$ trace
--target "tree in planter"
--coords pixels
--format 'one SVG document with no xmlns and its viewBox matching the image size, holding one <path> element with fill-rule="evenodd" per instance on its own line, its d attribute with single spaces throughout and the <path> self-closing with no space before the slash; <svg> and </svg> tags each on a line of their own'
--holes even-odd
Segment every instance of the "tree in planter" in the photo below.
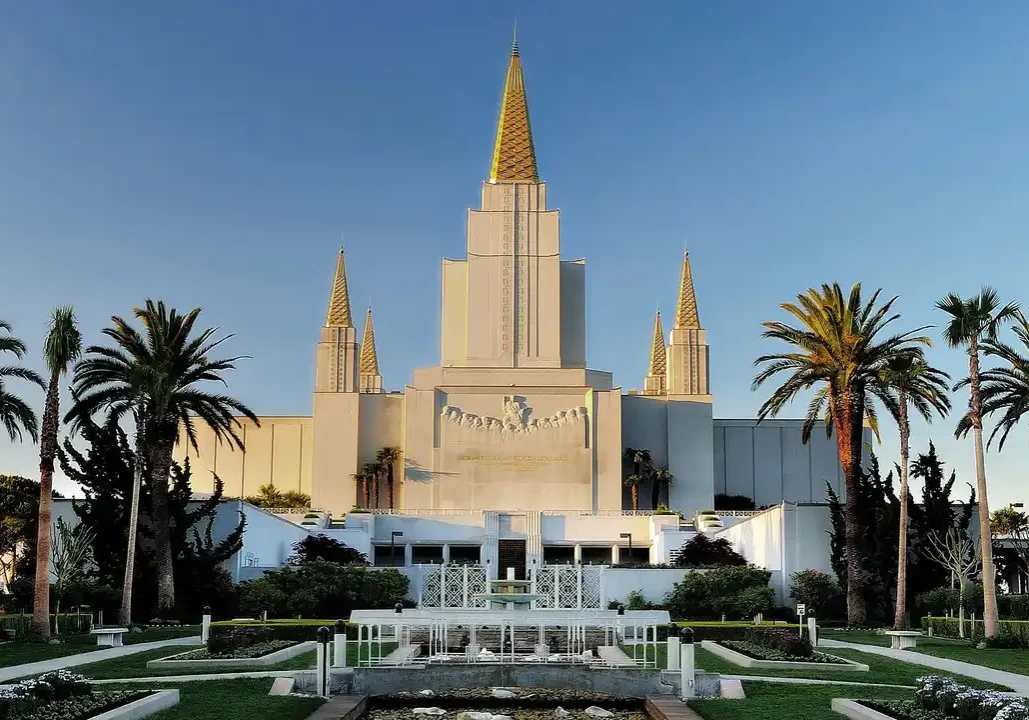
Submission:
<svg viewBox="0 0 1029 720">
<path fill-rule="evenodd" d="M 931 423 L 934 411 L 942 417 L 950 410 L 950 402 L 946 394 L 950 375 L 931 366 L 922 358 L 912 355 L 900 355 L 890 359 L 880 373 L 880 381 L 897 395 L 897 419 L 900 442 L 900 463 L 898 467 L 900 478 L 899 519 L 899 534 L 895 612 L 893 628 L 897 630 L 907 630 L 907 594 L 908 529 L 908 484 L 910 437 L 909 406 L 924 418 L 927 423 Z"/>
<path fill-rule="evenodd" d="M 377 466 L 384 471 L 388 496 L 388 508 L 392 511 L 395 507 L 395 467 L 402 457 L 402 452 L 400 448 L 396 446 L 387 446 L 382 448 L 377 452 L 375 460 Z"/>
<path fill-rule="evenodd" d="M 953 577 L 957 580 L 959 592 L 959 637 L 964 638 L 964 597 L 966 586 L 973 582 L 982 565 L 982 557 L 977 543 L 965 536 L 956 528 L 951 527 L 945 535 L 935 533 L 929 536 L 926 551 L 928 557 L 932 560 L 953 573 Z"/>
<path fill-rule="evenodd" d="M 258 495 L 245 497 L 245 501 L 260 508 L 271 509 L 287 508 L 292 509 L 307 509 L 311 507 L 311 496 L 298 491 L 280 491 L 271 483 L 259 487 Z"/>
<path fill-rule="evenodd" d="M 726 511 L 750 511 L 755 510 L 755 503 L 753 499 L 747 496 L 741 495 L 736 495 L 716 494 L 714 497 L 714 507 L 715 511 L 723 510 Z"/>
<path fill-rule="evenodd" d="M 675 554 L 672 560 L 672 564 L 677 567 L 689 567 L 704 568 L 724 566 L 747 566 L 747 560 L 740 554 L 736 552 L 729 541 L 723 538 L 712 539 L 704 533 L 698 533 L 681 547 Z"/>
<path fill-rule="evenodd" d="M 662 490 L 667 490 L 674 481 L 674 476 L 669 470 L 667 466 L 661 467 L 653 468 L 650 474 L 651 486 L 651 509 L 657 509 L 661 507 L 660 500 L 660 494 Z"/>
<path fill-rule="evenodd" d="M 833 577 L 827 573 L 816 570 L 804 570 L 791 574 L 789 591 L 790 597 L 798 603 L 804 604 L 822 620 L 837 619 L 845 615 L 845 605 L 843 592 Z"/>
<path fill-rule="evenodd" d="M 316 561 L 324 561 L 344 565 L 350 564 L 371 565 L 367 557 L 355 549 L 323 534 L 314 534 L 306 537 L 292 545 L 293 553 L 285 562 L 289 565 L 304 565 Z"/>
<path fill-rule="evenodd" d="M 365 504 L 366 508 L 379 509 L 379 484 L 381 468 L 377 462 L 370 461 L 363 464 L 361 470 L 361 475 L 364 479 Z"/>
<path fill-rule="evenodd" d="M 632 509 L 634 512 L 639 510 L 639 489 L 641 484 L 645 481 L 644 477 L 634 474 L 629 474 L 624 480 L 624 485 L 630 488 Z"/>
<path fill-rule="evenodd" d="M 993 637 L 999 634 L 999 628 L 986 476 L 982 435 L 983 403 L 979 361 L 980 343 L 996 343 L 999 328 L 1004 324 L 1024 319 L 1016 302 L 1000 307 L 998 292 L 985 286 L 977 296 L 965 300 L 953 292 L 937 302 L 937 307 L 950 317 L 943 336 L 951 347 L 967 347 L 969 363 L 969 377 L 956 387 L 967 385 L 970 391 L 969 408 L 956 429 L 956 437 L 962 437 L 971 429 L 974 444 L 980 537 L 982 541 L 982 555 L 984 595 L 984 628 L 986 637 Z"/>
<path fill-rule="evenodd" d="M 797 328 L 781 322 L 765 322 L 763 337 L 783 341 L 792 347 L 786 352 L 761 356 L 754 363 L 762 368 L 752 382 L 755 389 L 776 376 L 788 376 L 759 409 L 758 420 L 776 416 L 804 392 L 815 389 L 802 430 L 802 440 L 807 443 L 817 422 L 824 422 L 828 436 L 835 434 L 840 462 L 847 490 L 845 509 L 848 623 L 855 626 L 863 624 L 865 615 L 859 547 L 861 543 L 858 500 L 858 486 L 860 482 L 863 422 L 867 419 L 877 433 L 873 399 L 877 399 L 893 414 L 897 400 L 878 381 L 880 371 L 894 357 L 918 354 L 929 338 L 916 335 L 922 329 L 881 337 L 888 325 L 900 317 L 891 310 L 896 297 L 878 306 L 879 290 L 866 302 L 862 299 L 860 283 L 855 284 L 847 296 L 836 283 L 798 295 L 797 303 L 785 303 L 781 307 L 800 323 Z"/>
<path fill-rule="evenodd" d="M 78 524 L 74 529 L 68 527 L 62 517 L 53 525 L 50 561 L 48 572 L 52 569 L 54 577 L 53 594 L 56 602 L 54 622 L 54 633 L 58 632 L 58 620 L 62 600 L 71 588 L 84 580 L 92 549 L 92 544 L 95 538 L 93 530 Z"/>
</svg>

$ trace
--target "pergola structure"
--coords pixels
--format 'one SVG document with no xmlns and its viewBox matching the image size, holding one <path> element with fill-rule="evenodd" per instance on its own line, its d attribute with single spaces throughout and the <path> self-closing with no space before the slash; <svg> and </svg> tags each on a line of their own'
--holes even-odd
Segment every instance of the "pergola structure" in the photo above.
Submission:
<svg viewBox="0 0 1029 720">
<path fill-rule="evenodd" d="M 669 625 L 670 617 L 667 611 L 637 611 L 582 609 L 511 609 L 446 609 L 354 610 L 349 621 L 357 626 L 358 655 L 362 665 L 402 665 L 436 663 L 582 663 L 604 667 L 627 666 L 656 667 L 657 627 Z M 398 649 L 383 655 L 383 643 L 395 643 Z M 621 649 L 624 644 L 632 646 L 631 657 Z"/>
</svg>

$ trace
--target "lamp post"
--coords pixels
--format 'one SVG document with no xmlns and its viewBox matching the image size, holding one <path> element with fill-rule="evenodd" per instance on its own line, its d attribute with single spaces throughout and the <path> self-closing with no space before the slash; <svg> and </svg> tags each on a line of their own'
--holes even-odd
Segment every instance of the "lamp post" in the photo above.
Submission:
<svg viewBox="0 0 1029 720">
<path fill-rule="evenodd" d="M 394 566 L 396 565 L 395 560 L 395 539 L 398 537 L 403 537 L 404 533 L 401 531 L 391 531 L 391 565 Z"/>
<path fill-rule="evenodd" d="M 628 543 L 628 551 L 629 559 L 628 561 L 630 565 L 633 564 L 632 551 L 632 533 L 620 533 L 619 537 L 623 539 L 627 539 Z"/>
</svg>

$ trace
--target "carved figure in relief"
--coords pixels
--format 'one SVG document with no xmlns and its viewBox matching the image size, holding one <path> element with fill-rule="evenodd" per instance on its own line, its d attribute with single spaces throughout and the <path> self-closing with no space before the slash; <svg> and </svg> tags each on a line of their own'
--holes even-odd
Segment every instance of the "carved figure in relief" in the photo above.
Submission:
<svg viewBox="0 0 1029 720">
<path fill-rule="evenodd" d="M 571 425 L 577 425 L 588 421 L 588 413 L 586 408 L 581 406 L 565 410 L 559 410 L 549 417 L 537 418 L 526 418 L 532 411 L 519 396 L 505 396 L 502 405 L 503 417 L 499 418 L 477 415 L 473 413 L 465 413 L 455 406 L 443 405 L 440 414 L 442 420 L 452 422 L 460 427 L 508 437 L 512 435 L 535 434 L 554 430 Z"/>
</svg>

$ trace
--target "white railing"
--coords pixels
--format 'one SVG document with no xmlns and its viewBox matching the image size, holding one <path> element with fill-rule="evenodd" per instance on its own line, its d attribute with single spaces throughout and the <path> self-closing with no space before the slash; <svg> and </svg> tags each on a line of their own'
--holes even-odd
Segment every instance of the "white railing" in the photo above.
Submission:
<svg viewBox="0 0 1029 720">
<path fill-rule="evenodd" d="M 479 515 L 487 511 L 480 509 L 466 509 L 444 508 L 431 509 L 421 508 L 406 508 L 402 509 L 357 509 L 350 511 L 350 514 L 362 514 L 408 516 L 444 516 Z M 539 511 L 541 515 L 556 516 L 567 516 L 626 517 L 648 517 L 654 514 L 651 510 L 584 510 L 545 510 Z M 511 508 L 503 510 L 500 514 L 515 514 L 535 511 L 528 509 Z"/>
<path fill-rule="evenodd" d="M 751 510 L 733 510 L 729 511 L 721 510 L 715 510 L 714 514 L 724 517 L 751 517 L 765 511 Z"/>
<path fill-rule="evenodd" d="M 272 514 L 295 514 L 318 513 L 329 514 L 328 509 L 316 508 L 260 508 L 263 510 Z"/>
<path fill-rule="evenodd" d="M 648 517 L 654 513 L 649 510 L 636 510 L 638 511 L 627 510 L 542 510 L 541 515 L 561 516 L 566 515 L 603 517 Z"/>
<path fill-rule="evenodd" d="M 441 509 L 429 509 L 415 508 L 413 509 L 359 509 L 350 512 L 365 514 L 395 516 L 461 516 L 480 515 L 485 511 L 472 509 L 455 509 L 451 508 Z"/>
</svg>

